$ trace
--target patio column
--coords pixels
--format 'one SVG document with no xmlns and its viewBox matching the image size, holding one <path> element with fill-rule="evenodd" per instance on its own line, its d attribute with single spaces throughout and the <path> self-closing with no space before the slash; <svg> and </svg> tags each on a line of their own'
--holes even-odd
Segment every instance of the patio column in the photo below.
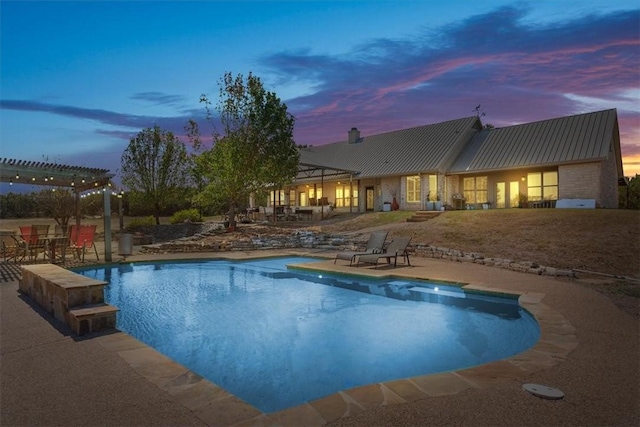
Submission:
<svg viewBox="0 0 640 427">
<path fill-rule="evenodd" d="M 348 199 L 349 207 L 349 213 L 352 213 L 353 197 L 353 191 L 352 176 L 350 173 L 349 178 L 349 193 L 350 195 Z"/>
<path fill-rule="evenodd" d="M 323 185 L 324 175 L 324 167 L 321 171 L 321 186 L 323 198 L 324 196 L 325 198 L 324 193 Z M 319 202 L 321 210 L 321 220 L 325 219 L 324 218 L 324 208 L 322 204 L 322 199 L 320 199 Z"/>
<path fill-rule="evenodd" d="M 103 207 L 104 213 L 103 217 L 104 221 L 104 250 L 105 252 L 104 257 L 106 262 L 112 262 L 111 235 L 111 209 L 110 204 L 111 192 L 109 187 L 105 186 L 103 189 Z"/>
<path fill-rule="evenodd" d="M 79 228 L 81 223 L 80 210 L 80 192 L 76 187 L 75 192 L 75 212 L 76 226 L 78 230 Z"/>
</svg>

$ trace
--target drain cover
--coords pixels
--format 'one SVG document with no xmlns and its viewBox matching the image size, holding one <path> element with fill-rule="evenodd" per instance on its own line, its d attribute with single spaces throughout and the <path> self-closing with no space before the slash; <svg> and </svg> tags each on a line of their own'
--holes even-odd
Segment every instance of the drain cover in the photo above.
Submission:
<svg viewBox="0 0 640 427">
<path fill-rule="evenodd" d="M 523 389 L 528 392 L 540 398 L 552 400 L 556 400 L 564 398 L 564 394 L 561 390 L 538 384 L 528 383 L 523 385 Z"/>
</svg>

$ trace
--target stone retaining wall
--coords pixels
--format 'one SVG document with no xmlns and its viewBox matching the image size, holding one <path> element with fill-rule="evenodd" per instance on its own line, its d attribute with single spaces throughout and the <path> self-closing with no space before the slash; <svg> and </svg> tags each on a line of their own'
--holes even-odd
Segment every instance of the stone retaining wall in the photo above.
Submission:
<svg viewBox="0 0 640 427">
<path fill-rule="evenodd" d="M 303 248 L 332 251 L 356 251 L 364 249 L 365 242 L 349 240 L 345 237 L 299 230 L 295 230 L 291 234 L 256 237 L 238 237 L 208 241 L 196 235 L 192 238 L 185 238 L 163 243 L 143 246 L 141 253 L 174 253 L 178 252 L 195 253 L 228 251 L 239 250 L 246 251 L 276 249 Z M 575 273 L 569 269 L 560 269 L 552 267 L 542 266 L 532 262 L 498 258 L 488 258 L 478 253 L 468 253 L 453 249 L 418 243 L 414 243 L 410 248 L 410 255 L 420 257 L 441 259 L 458 262 L 467 262 L 502 268 L 515 271 L 541 275 L 573 277 Z"/>
</svg>

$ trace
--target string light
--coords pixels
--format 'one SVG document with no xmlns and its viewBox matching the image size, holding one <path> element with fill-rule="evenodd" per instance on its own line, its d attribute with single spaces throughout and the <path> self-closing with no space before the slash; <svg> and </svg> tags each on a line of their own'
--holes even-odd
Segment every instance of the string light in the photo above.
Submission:
<svg viewBox="0 0 640 427">
<path fill-rule="evenodd" d="M 13 185 L 13 181 L 11 180 L 9 182 L 11 187 Z"/>
</svg>

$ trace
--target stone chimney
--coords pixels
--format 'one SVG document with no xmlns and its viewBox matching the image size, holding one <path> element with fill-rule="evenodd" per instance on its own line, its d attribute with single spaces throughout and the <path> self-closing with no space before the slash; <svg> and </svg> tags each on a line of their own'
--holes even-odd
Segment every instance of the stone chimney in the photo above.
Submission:
<svg viewBox="0 0 640 427">
<path fill-rule="evenodd" d="M 360 142 L 360 131 L 355 127 L 353 127 L 348 133 L 348 142 L 351 144 Z"/>
</svg>

